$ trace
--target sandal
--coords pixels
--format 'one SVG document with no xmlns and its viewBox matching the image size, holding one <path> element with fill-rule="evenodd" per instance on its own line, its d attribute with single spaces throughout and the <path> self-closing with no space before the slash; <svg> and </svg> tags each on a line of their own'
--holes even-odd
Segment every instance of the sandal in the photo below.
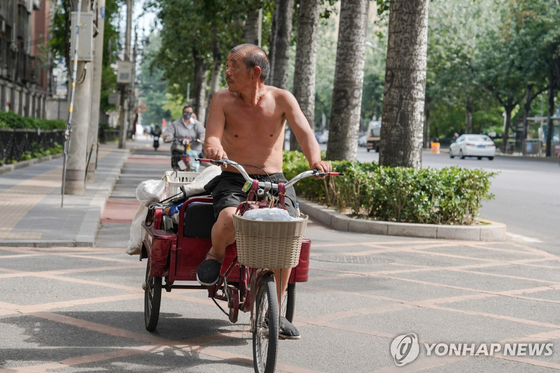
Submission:
<svg viewBox="0 0 560 373">
<path fill-rule="evenodd" d="M 282 339 L 300 339 L 301 337 L 300 333 L 299 332 L 295 326 L 291 323 L 283 316 L 281 316 L 280 319 L 280 323 L 279 338 Z"/>
</svg>

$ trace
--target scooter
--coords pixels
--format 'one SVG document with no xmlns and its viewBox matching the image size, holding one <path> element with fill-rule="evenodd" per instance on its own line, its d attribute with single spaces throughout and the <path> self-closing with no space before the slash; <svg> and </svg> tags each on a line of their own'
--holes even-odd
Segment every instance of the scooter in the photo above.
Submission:
<svg viewBox="0 0 560 373">
<path fill-rule="evenodd" d="M 162 135 L 156 136 L 154 134 L 153 142 L 153 146 L 155 151 L 157 151 L 157 150 L 159 146 L 160 136 Z"/>
<path fill-rule="evenodd" d="M 173 170 L 187 171 L 191 171 L 198 172 L 200 167 L 200 162 L 196 160 L 199 156 L 198 152 L 191 149 L 191 142 L 189 138 L 177 138 L 172 140 L 174 145 L 172 147 L 172 151 L 171 166 Z M 195 142 L 202 143 L 198 138 Z"/>
</svg>

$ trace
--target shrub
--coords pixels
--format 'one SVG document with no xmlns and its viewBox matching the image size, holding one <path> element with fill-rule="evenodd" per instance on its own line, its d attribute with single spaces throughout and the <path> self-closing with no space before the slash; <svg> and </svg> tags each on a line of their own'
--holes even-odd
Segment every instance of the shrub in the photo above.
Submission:
<svg viewBox="0 0 560 373">
<path fill-rule="evenodd" d="M 417 170 L 412 168 L 397 167 L 395 168 L 379 166 L 376 162 L 367 163 L 344 161 L 333 161 L 333 168 L 337 171 L 343 172 L 344 176 L 326 178 L 321 182 L 311 179 L 305 179 L 295 185 L 298 195 L 319 203 L 335 207 L 342 212 L 351 211 L 351 215 L 385 221 L 434 224 L 463 225 L 473 224 L 483 200 L 495 197 L 490 193 L 490 177 L 497 174 L 479 169 L 473 170 L 451 167 L 438 170 L 431 168 Z M 308 169 L 308 164 L 302 154 L 290 154 L 295 152 L 284 152 L 284 172 L 288 179 Z"/>
<path fill-rule="evenodd" d="M 63 129 L 66 127 L 66 123 L 62 120 L 51 120 L 28 117 L 22 117 L 12 112 L 0 111 L 0 128 L 23 129 L 39 129 L 46 130 Z"/>
</svg>

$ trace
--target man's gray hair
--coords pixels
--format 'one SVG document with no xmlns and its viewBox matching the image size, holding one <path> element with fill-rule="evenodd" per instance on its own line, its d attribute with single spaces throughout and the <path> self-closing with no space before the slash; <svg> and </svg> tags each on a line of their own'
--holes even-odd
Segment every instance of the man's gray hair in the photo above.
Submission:
<svg viewBox="0 0 560 373">
<path fill-rule="evenodd" d="M 257 66 L 260 68 L 261 72 L 260 80 L 264 82 L 267 78 L 269 74 L 270 70 L 270 65 L 269 60 L 265 52 L 259 47 L 253 44 L 242 44 L 238 45 L 231 49 L 230 54 L 233 53 L 240 52 L 244 53 L 243 61 L 246 65 L 248 71 Z"/>
</svg>

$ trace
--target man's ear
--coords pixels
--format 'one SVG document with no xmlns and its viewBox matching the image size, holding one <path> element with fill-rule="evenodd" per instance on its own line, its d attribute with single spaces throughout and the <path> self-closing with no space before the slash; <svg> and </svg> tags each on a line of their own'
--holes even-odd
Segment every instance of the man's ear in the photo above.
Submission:
<svg viewBox="0 0 560 373">
<path fill-rule="evenodd" d="M 260 77 L 262 73 L 262 71 L 260 67 L 258 66 L 254 66 L 252 70 L 252 77 L 258 80 Z"/>
</svg>

